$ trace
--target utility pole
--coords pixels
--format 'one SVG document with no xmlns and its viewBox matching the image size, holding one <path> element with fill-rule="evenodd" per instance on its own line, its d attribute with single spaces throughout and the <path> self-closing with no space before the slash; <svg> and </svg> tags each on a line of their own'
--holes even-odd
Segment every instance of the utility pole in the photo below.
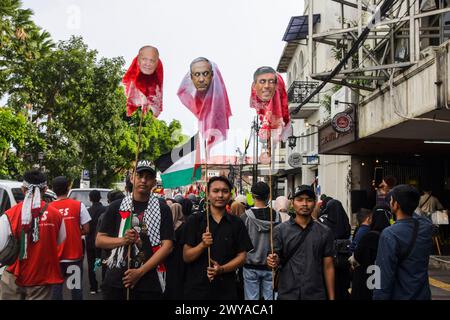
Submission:
<svg viewBox="0 0 450 320">
<path fill-rule="evenodd" d="M 257 182 L 258 174 L 258 163 L 259 135 L 259 129 L 258 116 L 256 116 L 253 122 L 253 131 L 255 135 L 255 140 L 254 138 L 255 143 L 254 147 L 254 151 L 253 176 L 253 184 Z"/>
</svg>

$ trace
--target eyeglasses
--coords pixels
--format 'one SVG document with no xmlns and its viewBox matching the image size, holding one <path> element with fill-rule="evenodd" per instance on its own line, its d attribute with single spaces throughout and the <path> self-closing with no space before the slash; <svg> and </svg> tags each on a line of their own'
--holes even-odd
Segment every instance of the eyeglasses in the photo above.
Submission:
<svg viewBox="0 0 450 320">
<path fill-rule="evenodd" d="M 277 83 L 277 80 L 275 79 L 262 79 L 258 80 L 258 83 L 263 85 L 266 84 L 267 81 L 269 85 L 273 85 Z"/>
<path fill-rule="evenodd" d="M 201 76 L 202 75 L 203 77 L 207 77 L 212 73 L 209 71 L 205 71 L 203 72 L 199 72 L 191 73 L 191 75 L 197 78 Z"/>
</svg>

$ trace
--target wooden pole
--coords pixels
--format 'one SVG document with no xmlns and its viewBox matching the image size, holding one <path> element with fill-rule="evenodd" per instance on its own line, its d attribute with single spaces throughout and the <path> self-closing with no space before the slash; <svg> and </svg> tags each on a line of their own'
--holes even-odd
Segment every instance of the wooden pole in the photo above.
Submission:
<svg viewBox="0 0 450 320">
<path fill-rule="evenodd" d="M 205 198 L 206 214 L 207 228 L 207 232 L 210 232 L 209 213 L 208 193 L 209 193 L 207 188 L 208 174 L 208 159 L 207 144 L 206 137 L 204 142 L 205 152 L 205 181 L 206 187 Z M 208 246 L 207 250 L 208 254 L 208 267 L 211 267 L 211 248 Z"/>
<path fill-rule="evenodd" d="M 140 151 L 141 141 L 142 124 L 144 116 L 144 113 L 141 109 L 141 114 L 139 123 L 138 132 L 138 143 L 135 157 L 135 161 L 133 173 L 133 184 L 132 197 L 132 201 L 134 201 L 135 188 L 136 182 L 136 169 Z M 131 252 L 132 246 L 130 243 L 128 246 L 127 265 L 127 269 L 129 270 L 130 269 L 131 259 Z M 130 300 L 130 287 L 128 287 L 127 290 L 127 300 Z M 130 217 L 131 221 L 130 226 L 130 230 L 132 227 L 132 216 L 133 212 L 131 212 L 130 213 Z M 133 210 L 134 212 L 134 204 L 133 206 Z"/>
<path fill-rule="evenodd" d="M 268 138 L 268 144 L 269 166 L 269 198 L 270 220 L 270 238 L 271 254 L 273 255 L 274 251 L 273 238 L 273 222 L 272 201 L 272 145 L 271 132 Z M 275 270 L 276 269 L 272 268 L 272 288 L 275 289 L 275 282 L 274 284 L 275 276 Z"/>
</svg>

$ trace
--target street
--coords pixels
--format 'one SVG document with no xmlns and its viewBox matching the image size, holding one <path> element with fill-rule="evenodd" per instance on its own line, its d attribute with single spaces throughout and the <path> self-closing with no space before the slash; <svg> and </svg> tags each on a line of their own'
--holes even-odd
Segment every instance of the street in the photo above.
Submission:
<svg viewBox="0 0 450 320">
<path fill-rule="evenodd" d="M 429 268 L 429 279 L 430 287 L 432 295 L 432 300 L 450 300 L 450 270 L 446 270 L 433 268 Z M 102 300 L 102 293 L 100 292 L 94 295 L 90 294 L 89 289 L 89 282 L 87 274 L 87 262 L 86 258 L 84 262 L 83 279 L 83 298 L 86 300 Z M 64 295 L 64 299 L 69 299 L 70 296 L 66 287 L 65 286 Z M 101 278 L 101 270 L 99 269 L 96 274 L 98 282 Z"/>
</svg>

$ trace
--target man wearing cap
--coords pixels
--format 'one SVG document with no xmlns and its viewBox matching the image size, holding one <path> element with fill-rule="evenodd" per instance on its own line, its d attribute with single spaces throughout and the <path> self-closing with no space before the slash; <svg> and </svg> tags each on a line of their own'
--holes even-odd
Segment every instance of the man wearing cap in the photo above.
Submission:
<svg viewBox="0 0 450 320">
<path fill-rule="evenodd" d="M 244 289 L 245 300 L 259 300 L 260 296 L 260 286 L 262 289 L 262 294 L 265 300 L 273 300 L 272 275 L 272 271 L 267 265 L 267 256 L 270 252 L 270 232 L 271 224 L 277 225 L 281 220 L 280 216 L 273 208 L 271 215 L 268 203 L 270 188 L 266 183 L 260 181 L 252 186 L 251 191 L 252 195 L 255 200 L 255 206 L 245 211 L 241 217 L 244 222 L 253 245 L 254 249 L 248 252 L 245 264 L 243 269 Z"/>
<path fill-rule="evenodd" d="M 67 197 L 70 186 L 70 181 L 64 176 L 58 176 L 53 179 L 52 184 L 53 190 L 57 196 L 57 200 L 53 201 L 50 206 L 56 208 L 60 213 L 64 220 L 67 235 L 65 240 L 58 248 L 58 252 L 62 276 L 68 280 L 72 279 L 72 275 L 76 277 L 73 286 L 67 286 L 71 292 L 72 300 L 82 300 L 82 275 L 84 252 L 83 241 L 82 236 L 86 235 L 89 231 L 89 222 L 91 218 L 84 204 L 79 201 Z M 54 286 L 52 300 L 63 300 L 63 284 Z"/>
<path fill-rule="evenodd" d="M 333 243 L 334 237 L 332 231 L 326 226 L 312 219 L 311 215 L 316 203 L 316 194 L 310 186 L 302 185 L 296 189 L 292 201 L 296 216 L 274 228 L 274 254 L 269 254 L 267 261 L 269 268 L 279 268 L 278 300 L 323 300 L 327 299 L 334 300 L 334 266 L 333 261 L 334 247 Z"/>
<path fill-rule="evenodd" d="M 210 178 L 207 184 L 207 193 L 209 209 L 208 215 L 204 212 L 193 215 L 188 219 L 185 228 L 185 241 L 183 249 L 183 258 L 186 264 L 186 279 L 184 287 L 184 299 L 193 300 L 236 300 L 238 297 L 236 283 L 236 269 L 244 264 L 247 252 L 253 248 L 252 244 L 242 220 L 238 217 L 227 213 L 226 206 L 231 197 L 232 184 L 224 175 Z"/>
<path fill-rule="evenodd" d="M 42 198 L 47 188 L 46 175 L 36 170 L 25 172 L 22 190 L 25 195 L 24 201 L 7 210 L 0 218 L 0 225 L 7 226 L 8 234 L 0 233 L 0 244 L 4 236 L 8 237 L 11 231 L 15 239 L 21 239 L 20 244 L 21 248 L 17 260 L 3 272 L 0 284 L 1 300 L 51 300 L 52 285 L 62 283 L 63 279 L 60 271 L 57 246 L 66 238 L 64 222 L 62 217 L 56 209 L 46 205 Z"/>
<path fill-rule="evenodd" d="M 156 184 L 156 173 L 148 160 L 140 160 L 136 167 L 136 171 L 131 180 L 133 187 L 132 194 L 111 203 L 104 215 L 96 240 L 96 247 L 112 251 L 106 263 L 108 267 L 102 287 L 105 300 L 123 300 L 127 298 L 127 289 L 130 289 L 130 298 L 134 300 L 161 300 L 165 289 L 165 269 L 163 262 L 172 250 L 174 234 L 172 216 L 170 208 L 151 193 L 152 189 Z M 131 248 L 130 256 L 127 254 Z M 131 258 L 130 265 L 127 261 Z"/>
</svg>

